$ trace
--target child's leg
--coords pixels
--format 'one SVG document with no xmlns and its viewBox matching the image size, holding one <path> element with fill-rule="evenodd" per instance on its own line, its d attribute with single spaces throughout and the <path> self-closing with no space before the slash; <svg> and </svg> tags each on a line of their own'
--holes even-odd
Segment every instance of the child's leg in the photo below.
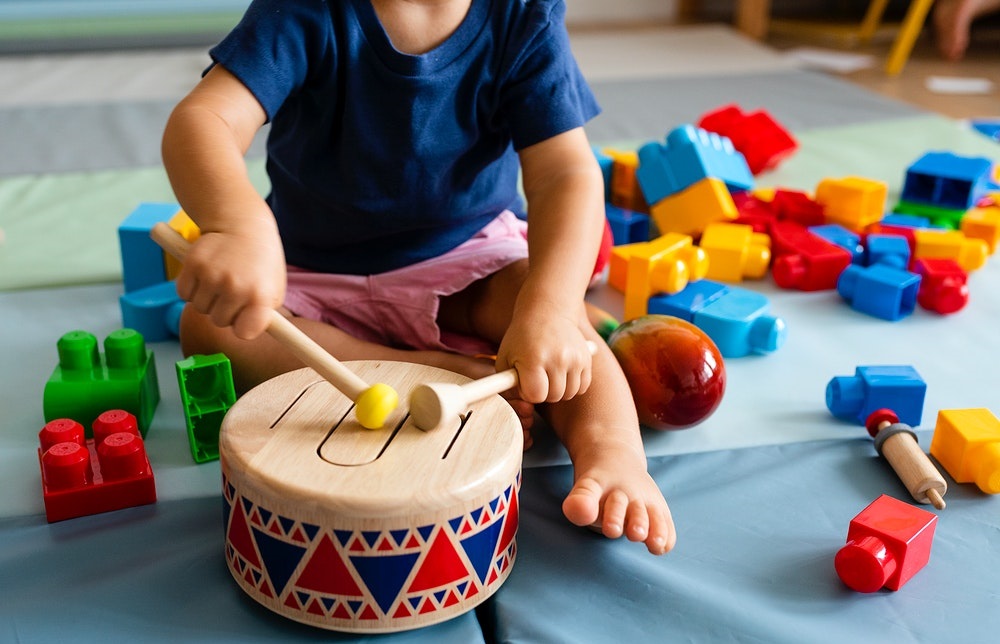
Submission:
<svg viewBox="0 0 1000 644">
<path fill-rule="evenodd" d="M 572 523 L 582 526 L 596 525 L 606 537 L 615 538 L 624 535 L 631 540 L 644 542 L 651 553 L 661 554 L 672 548 L 675 541 L 673 522 L 663 494 L 648 473 L 638 420 L 630 389 L 616 358 L 590 325 L 581 304 L 580 328 L 599 348 L 593 360 L 593 380 L 588 392 L 568 401 L 546 406 L 543 412 L 569 453 L 574 467 L 575 485 L 563 503 L 563 512 Z M 440 314 L 443 326 L 450 323 L 459 332 L 478 335 L 498 344 L 509 323 L 514 299 L 527 271 L 525 261 L 513 264 L 443 302 Z"/>
<path fill-rule="evenodd" d="M 933 17 L 939 51 L 948 60 L 960 60 L 964 54 L 969 43 L 971 24 L 977 18 L 992 12 L 1000 10 L 1000 0 L 940 0 L 935 5 Z"/>
</svg>

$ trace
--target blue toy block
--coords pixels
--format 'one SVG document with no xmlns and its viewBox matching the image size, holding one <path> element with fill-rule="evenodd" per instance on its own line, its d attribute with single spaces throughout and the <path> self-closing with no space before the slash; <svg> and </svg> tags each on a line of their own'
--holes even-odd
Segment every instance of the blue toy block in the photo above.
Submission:
<svg viewBox="0 0 1000 644">
<path fill-rule="evenodd" d="M 743 155 L 734 148 L 730 139 L 688 124 L 674 129 L 667 135 L 665 144 L 651 142 L 644 145 L 638 151 L 639 161 L 636 176 L 647 202 L 652 205 L 709 177 L 721 180 L 731 192 L 750 190 L 754 185 L 754 179 Z"/>
<path fill-rule="evenodd" d="M 861 239 L 859 235 L 839 224 L 826 224 L 807 227 L 809 231 L 826 240 L 843 248 L 852 254 L 852 263 L 859 264 L 863 263 L 864 255 L 864 247 L 861 243 Z"/>
<path fill-rule="evenodd" d="M 605 153 L 599 148 L 592 146 L 592 150 L 597 160 L 603 176 L 604 184 L 604 200 L 609 201 L 611 197 L 611 190 L 613 166 L 613 158 L 609 155 Z"/>
<path fill-rule="evenodd" d="M 707 279 L 702 279 L 695 281 L 689 282 L 683 290 L 675 294 L 663 294 L 655 295 L 649 298 L 647 310 L 649 314 L 657 314 L 670 315 L 693 323 L 695 314 L 717 299 L 725 295 L 731 289 L 727 285 Z"/>
<path fill-rule="evenodd" d="M 151 228 L 158 222 L 168 222 L 180 211 L 179 204 L 157 203 L 143 203 L 133 210 L 119 226 L 118 231 L 124 286 L 127 293 L 164 282 L 167 278 L 163 251 L 159 247 L 150 237 Z"/>
<path fill-rule="evenodd" d="M 895 321 L 912 314 L 916 306 L 921 277 L 908 271 L 880 264 L 865 267 L 850 265 L 843 271 L 838 279 L 837 286 L 838 293 L 857 311 L 891 321 Z"/>
<path fill-rule="evenodd" d="M 889 409 L 896 413 L 900 422 L 915 427 L 920 424 L 927 384 L 912 366 L 899 366 L 858 366 L 854 376 L 837 376 L 830 380 L 826 389 L 826 404 L 833 416 L 864 426 L 869 415 L 879 409 Z"/>
<path fill-rule="evenodd" d="M 176 291 L 175 282 L 171 281 L 157 284 L 123 294 L 119 299 L 122 312 L 123 326 L 139 331 L 148 342 L 158 342 L 178 337 L 180 316 L 185 304 Z"/>
<path fill-rule="evenodd" d="M 614 246 L 633 243 L 650 241 L 650 216 L 625 209 L 606 203 L 605 208 L 606 216 L 611 228 Z"/>
<path fill-rule="evenodd" d="M 929 228 L 933 227 L 929 218 L 912 214 L 896 213 L 887 213 L 879 223 L 883 225 L 911 228 Z"/>
<path fill-rule="evenodd" d="M 984 135 L 996 141 L 1000 142 L 1000 121 L 988 120 L 974 120 L 970 123 L 974 129 Z"/>
<path fill-rule="evenodd" d="M 909 266 L 911 251 L 909 244 L 906 238 L 900 235 L 882 234 L 872 234 L 867 237 L 864 255 L 864 264 L 868 266 L 880 264 L 901 269 L 905 269 Z"/>
<path fill-rule="evenodd" d="M 770 304 L 766 296 L 760 293 L 739 287 L 730 286 L 727 292 L 710 302 L 694 313 L 692 322 L 713 340 L 724 358 L 737 358 L 752 354 L 768 354 L 780 348 L 787 338 L 787 327 L 783 319 L 770 314 Z"/>
<path fill-rule="evenodd" d="M 907 171 L 900 199 L 905 202 L 937 206 L 941 208 L 965 210 L 974 206 L 980 197 L 996 185 L 991 182 L 992 160 L 980 157 L 964 157 L 948 152 L 928 152 L 910 166 Z"/>
</svg>

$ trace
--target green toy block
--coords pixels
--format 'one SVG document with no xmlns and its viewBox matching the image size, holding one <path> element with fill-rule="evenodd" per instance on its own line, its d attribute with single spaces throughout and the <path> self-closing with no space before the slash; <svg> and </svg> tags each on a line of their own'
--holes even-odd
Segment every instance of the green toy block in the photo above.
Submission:
<svg viewBox="0 0 1000 644">
<path fill-rule="evenodd" d="M 892 211 L 896 213 L 913 215 L 925 217 L 930 220 L 933 225 L 942 227 L 953 230 L 958 229 L 961 218 L 968 212 L 966 210 L 945 208 L 943 207 L 900 200 Z"/>
<path fill-rule="evenodd" d="M 176 363 L 178 382 L 192 456 L 197 464 L 219 459 L 219 433 L 224 416 L 236 400 L 235 390 L 230 361 L 224 354 L 194 355 Z"/>
<path fill-rule="evenodd" d="M 45 386 L 43 396 L 43 414 L 46 422 L 61 418 L 70 418 L 82 424 L 89 438 L 92 434 L 91 425 L 98 415 L 110 409 L 120 409 L 130 412 L 136 417 L 141 435 L 145 437 L 160 398 L 153 351 L 147 349 L 142 335 L 133 329 L 125 328 L 110 333 L 104 340 L 104 354 L 100 353 L 96 337 L 87 331 L 77 330 L 64 334 L 57 343 L 59 362 Z"/>
</svg>

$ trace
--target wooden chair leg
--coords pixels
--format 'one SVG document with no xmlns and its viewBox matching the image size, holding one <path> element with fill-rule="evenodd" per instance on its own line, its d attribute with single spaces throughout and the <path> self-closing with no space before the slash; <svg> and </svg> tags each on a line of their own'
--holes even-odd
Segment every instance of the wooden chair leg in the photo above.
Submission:
<svg viewBox="0 0 1000 644">
<path fill-rule="evenodd" d="M 933 4 L 933 0 L 913 0 L 908 9 L 906 15 L 891 49 L 886 66 L 886 72 L 890 75 L 896 75 L 901 72 L 907 61 L 917 38 L 922 30 L 926 17 Z"/>
<path fill-rule="evenodd" d="M 866 43 L 870 41 L 880 26 L 882 17 L 890 0 L 873 0 L 869 5 L 860 27 L 859 38 L 862 43 Z"/>
</svg>

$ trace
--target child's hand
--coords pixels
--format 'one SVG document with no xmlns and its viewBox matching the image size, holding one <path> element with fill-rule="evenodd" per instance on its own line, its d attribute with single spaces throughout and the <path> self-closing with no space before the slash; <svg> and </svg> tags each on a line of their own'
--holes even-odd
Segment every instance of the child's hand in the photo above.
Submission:
<svg viewBox="0 0 1000 644">
<path fill-rule="evenodd" d="M 247 222 L 237 231 L 205 231 L 192 246 L 177 280 L 178 294 L 202 314 L 208 315 L 218 327 L 231 327 L 237 337 L 247 340 L 255 338 L 266 330 L 272 310 L 280 306 L 284 300 L 286 280 L 284 256 L 279 237 L 272 222 L 258 224 Z"/>
<path fill-rule="evenodd" d="M 521 398 L 529 403 L 556 402 L 567 400 L 585 392 L 590 387 L 592 358 L 578 321 L 560 314 L 536 310 L 529 316 L 515 317 L 503 339 L 498 352 L 497 371 L 512 367 L 517 368 Z"/>
</svg>

